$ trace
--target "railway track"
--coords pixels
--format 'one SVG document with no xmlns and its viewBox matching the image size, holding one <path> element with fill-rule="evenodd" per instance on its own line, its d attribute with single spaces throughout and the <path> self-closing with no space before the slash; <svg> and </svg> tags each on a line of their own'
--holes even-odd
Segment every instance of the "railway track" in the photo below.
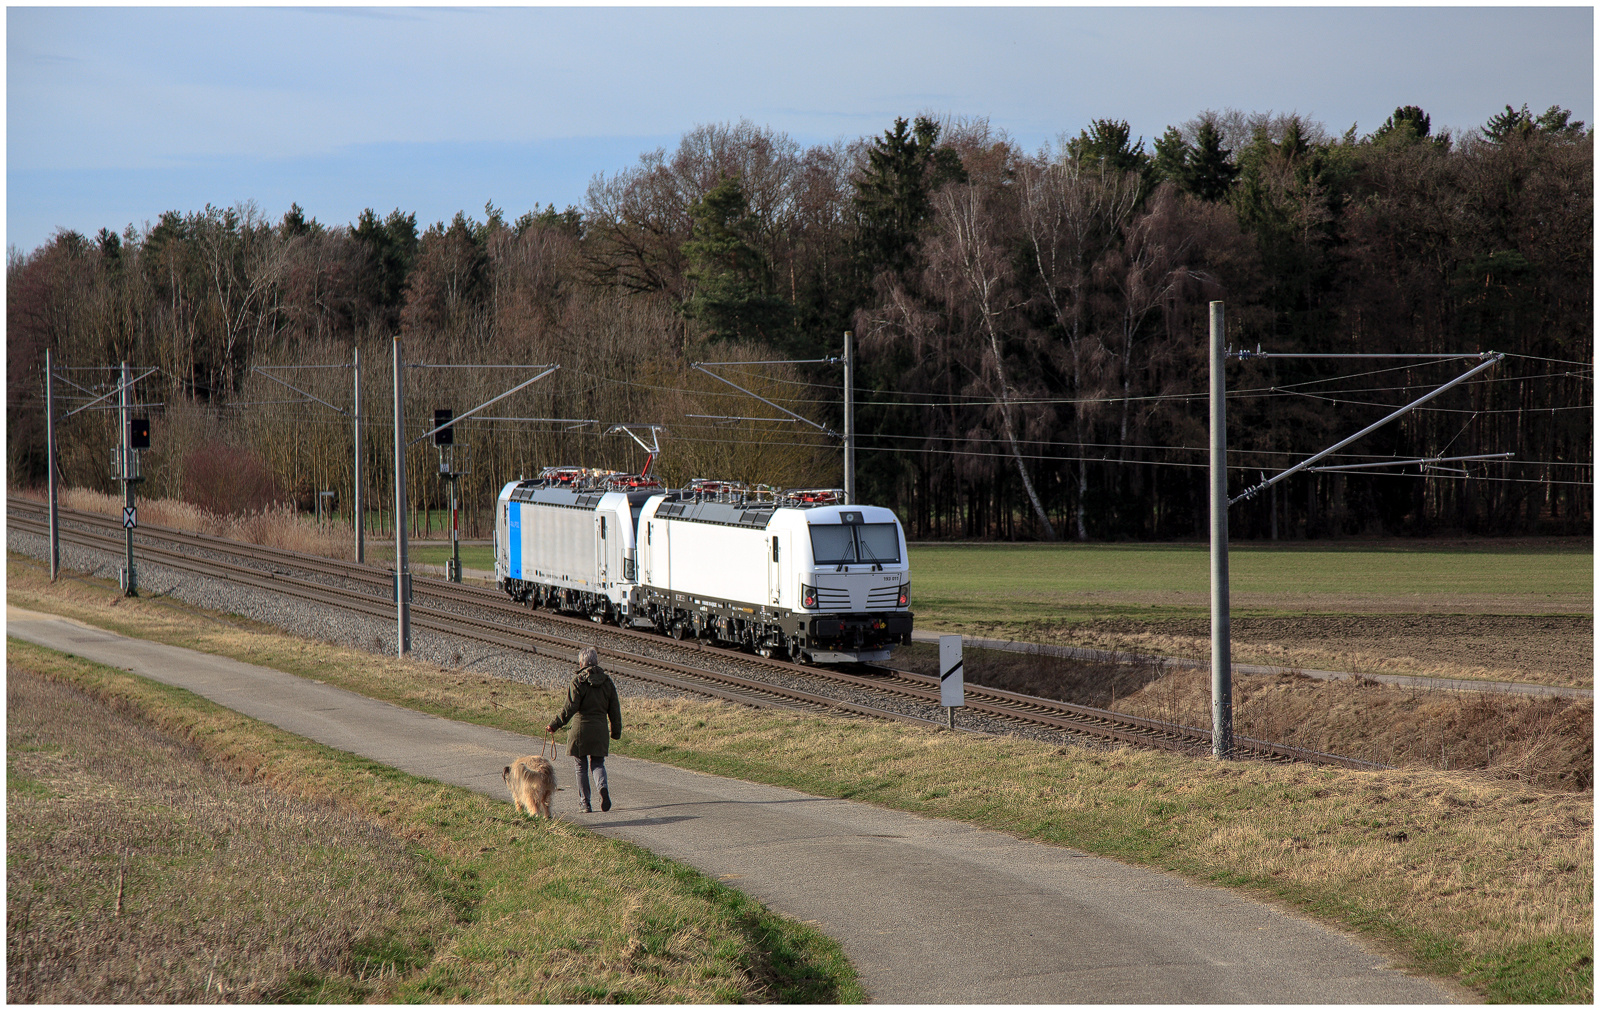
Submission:
<svg viewBox="0 0 1600 1011">
<path fill-rule="evenodd" d="M 618 637 L 628 648 L 599 648 L 613 672 L 659 686 L 750 705 L 888 719 L 927 726 L 942 725 L 936 679 L 886 667 L 862 665 L 847 669 L 820 668 L 743 654 L 695 640 L 683 642 L 637 630 L 604 625 L 605 637 Z M 150 524 L 136 532 L 136 553 L 150 562 L 385 620 L 394 620 L 393 571 Z M 590 620 L 544 611 L 533 612 L 498 593 L 437 579 L 413 576 L 412 626 L 516 652 L 569 659 L 579 645 L 593 640 L 603 631 Z M 1055 731 L 1077 737 L 1193 754 L 1210 753 L 1211 732 L 968 683 L 964 712 L 1005 728 Z M 123 549 L 123 528 L 109 516 L 60 510 L 62 542 L 119 554 Z M 1366 769 L 1383 768 L 1373 763 L 1267 742 L 1235 737 L 1235 758 L 1280 762 L 1307 762 Z M 7 499 L 8 521 L 13 528 L 48 536 L 45 506 L 23 499 Z M 532 617 L 558 632 L 527 627 Z M 929 714 L 922 716 L 905 713 L 907 702 Z M 677 654 L 673 660 L 639 652 Z M 707 669 L 711 666 L 734 667 L 734 671 Z M 837 697 L 848 692 L 858 700 Z"/>
</svg>

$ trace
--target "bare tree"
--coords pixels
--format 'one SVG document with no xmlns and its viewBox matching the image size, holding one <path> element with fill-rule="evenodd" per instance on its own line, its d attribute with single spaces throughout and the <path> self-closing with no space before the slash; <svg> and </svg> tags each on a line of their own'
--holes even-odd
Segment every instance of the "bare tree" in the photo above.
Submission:
<svg viewBox="0 0 1600 1011">
<path fill-rule="evenodd" d="M 934 194 L 933 203 L 937 232 L 927 246 L 930 275 L 935 278 L 951 300 L 964 299 L 970 307 L 979 338 L 986 344 L 985 371 L 992 375 L 1003 431 L 1025 490 L 1046 539 L 1056 540 L 1056 533 L 1032 481 L 1018 443 L 1013 394 L 1006 361 L 1011 334 L 1005 328 L 1019 324 L 1017 311 L 1026 301 L 1014 282 L 1010 251 L 999 231 L 998 215 L 980 184 L 950 184 Z"/>
<path fill-rule="evenodd" d="M 1093 397 L 1100 385 L 1089 373 L 1100 358 L 1086 337 L 1094 265 L 1122 240 L 1123 230 L 1138 205 L 1141 187 L 1136 174 L 1111 171 L 1098 161 L 1086 164 L 1065 157 L 1051 158 L 1047 153 L 1022 165 L 1017 178 L 1029 265 L 1036 271 L 1042 295 L 1066 343 L 1065 368 L 1073 401 L 1073 437 L 1077 447 L 1075 470 L 1077 490 L 1074 518 L 1076 539 L 1087 540 L 1088 424 L 1094 413 Z"/>
</svg>

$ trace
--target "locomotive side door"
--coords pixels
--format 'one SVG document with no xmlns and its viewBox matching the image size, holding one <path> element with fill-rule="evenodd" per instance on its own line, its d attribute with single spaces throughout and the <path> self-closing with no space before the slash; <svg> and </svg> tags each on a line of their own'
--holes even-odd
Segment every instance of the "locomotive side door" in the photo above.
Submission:
<svg viewBox="0 0 1600 1011">
<path fill-rule="evenodd" d="M 608 528 L 607 515 L 603 512 L 596 512 L 594 516 L 595 536 L 595 560 L 596 588 L 602 588 L 608 579 L 607 552 Z"/>
<path fill-rule="evenodd" d="M 653 548 L 653 558 L 655 585 L 670 590 L 672 586 L 671 554 L 670 533 L 671 525 L 670 521 L 663 520 L 653 523 L 655 542 Z"/>
<path fill-rule="evenodd" d="M 766 538 L 767 565 L 769 577 L 769 602 L 775 605 L 781 602 L 783 582 L 783 572 L 789 561 L 787 546 L 788 537 L 783 534 L 769 532 Z"/>
</svg>

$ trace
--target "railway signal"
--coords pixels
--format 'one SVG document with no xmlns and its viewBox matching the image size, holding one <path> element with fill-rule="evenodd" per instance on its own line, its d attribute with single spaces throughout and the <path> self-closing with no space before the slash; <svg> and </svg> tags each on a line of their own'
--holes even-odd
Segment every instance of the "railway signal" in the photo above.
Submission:
<svg viewBox="0 0 1600 1011">
<path fill-rule="evenodd" d="M 427 432 L 408 442 L 405 437 L 404 418 L 404 363 L 401 337 L 396 334 L 393 344 L 394 463 L 395 538 L 395 599 L 397 607 L 397 655 L 403 656 L 411 650 L 410 617 L 410 579 L 406 528 L 408 508 L 406 493 L 405 453 L 409 446 L 453 429 L 454 425 L 544 378 L 560 368 L 557 364 L 533 366 L 517 365 L 442 365 L 412 364 L 412 368 L 538 368 L 539 373 L 456 417 L 452 415 L 441 424 L 436 417 L 435 423 Z M 452 485 L 453 539 L 455 543 L 455 556 L 450 567 L 459 582 L 459 542 L 455 538 L 454 514 L 456 510 Z M 444 457 L 451 443 L 441 444 L 441 473 L 455 473 Z"/>
<path fill-rule="evenodd" d="M 436 409 L 433 413 L 434 424 L 433 441 L 439 452 L 439 473 L 449 484 L 449 502 L 451 522 L 452 557 L 446 561 L 447 580 L 461 584 L 462 576 L 459 542 L 459 479 L 470 472 L 470 463 L 465 469 L 457 470 L 454 464 L 454 440 L 453 409 Z M 470 462 L 470 446 L 468 456 Z"/>
<path fill-rule="evenodd" d="M 140 451 L 149 446 L 149 419 L 134 419 L 131 415 L 132 404 L 130 394 L 134 381 L 130 365 L 125 360 L 121 365 L 121 381 L 119 385 L 119 407 L 121 418 L 121 444 L 113 454 L 113 477 L 124 484 L 125 503 L 123 512 L 126 556 L 119 582 L 126 596 L 137 596 L 137 577 L 133 553 L 133 532 L 136 525 L 135 485 L 143 480 L 140 470 Z"/>
</svg>

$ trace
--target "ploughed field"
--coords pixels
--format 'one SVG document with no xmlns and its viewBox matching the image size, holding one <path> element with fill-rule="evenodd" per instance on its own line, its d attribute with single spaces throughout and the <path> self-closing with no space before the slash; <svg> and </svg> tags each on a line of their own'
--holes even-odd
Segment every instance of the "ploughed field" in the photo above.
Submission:
<svg viewBox="0 0 1600 1011">
<path fill-rule="evenodd" d="M 1505 680 L 1578 687 L 1593 687 L 1593 545 L 1590 539 L 1304 542 L 1271 546 L 1237 545 L 1230 552 L 1233 660 L 1295 668 Z M 988 545 L 923 543 L 911 546 L 913 598 L 918 627 L 1026 641 L 1197 658 L 1209 657 L 1209 553 L 1206 545 Z"/>
</svg>

